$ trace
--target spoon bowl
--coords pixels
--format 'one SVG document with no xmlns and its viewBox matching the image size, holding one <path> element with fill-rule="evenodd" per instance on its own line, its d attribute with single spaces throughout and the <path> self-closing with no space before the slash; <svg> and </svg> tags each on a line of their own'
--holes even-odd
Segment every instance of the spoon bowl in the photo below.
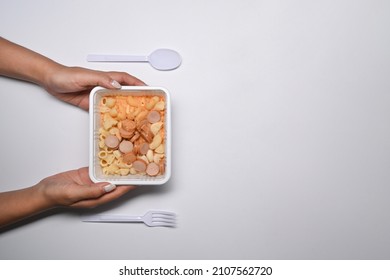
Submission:
<svg viewBox="0 0 390 280">
<path fill-rule="evenodd" d="M 168 49 L 157 49 L 149 55 L 148 60 L 151 66 L 158 70 L 166 71 L 167 70 L 171 70 L 175 69 L 179 67 L 181 63 L 181 56 L 176 51 Z"/>
</svg>

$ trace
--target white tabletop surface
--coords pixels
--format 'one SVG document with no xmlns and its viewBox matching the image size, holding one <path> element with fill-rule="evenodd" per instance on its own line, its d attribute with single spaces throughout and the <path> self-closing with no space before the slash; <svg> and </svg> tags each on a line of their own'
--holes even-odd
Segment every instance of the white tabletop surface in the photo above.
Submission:
<svg viewBox="0 0 390 280">
<path fill-rule="evenodd" d="M 173 125 L 173 163 L 171 180 L 164 186 L 143 187 L 110 204 L 88 211 L 54 210 L 25 221 L 0 232 L 0 259 L 390 259 L 390 32 L 390 2 L 385 0 L 349 1 L 175 1 L 100 1 L 5 0 L 0 2 L 0 35 L 65 64 L 104 70 L 126 71 L 140 78 L 150 85 L 166 87 L 171 93 Z M 5 191 L 30 186 L 52 174 L 88 165 L 88 113 L 54 99 L 42 89 L 32 84 L 0 77 L 0 155 L 0 190 Z M 161 72 L 146 64 L 87 63 L 86 57 L 88 53 L 147 54 L 158 48 L 172 48 L 182 55 L 184 63 L 175 71 Z M 82 213 L 100 213 L 141 214 L 149 209 L 166 209 L 178 213 L 178 228 L 152 228 L 139 224 L 86 224 L 79 220 Z"/>
</svg>

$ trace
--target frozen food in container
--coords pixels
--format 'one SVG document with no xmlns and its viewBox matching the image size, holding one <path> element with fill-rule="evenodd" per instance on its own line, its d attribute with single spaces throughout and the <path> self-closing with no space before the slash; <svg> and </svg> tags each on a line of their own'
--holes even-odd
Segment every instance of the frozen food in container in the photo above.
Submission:
<svg viewBox="0 0 390 280">
<path fill-rule="evenodd" d="M 118 185 L 158 185 L 166 183 L 169 179 L 171 175 L 171 113 L 170 96 L 168 91 L 161 87 L 137 86 L 122 86 L 122 89 L 106 89 L 102 87 L 96 87 L 91 91 L 90 96 L 89 112 L 90 116 L 90 127 L 89 176 L 93 182 L 109 182 Z M 162 133 L 163 137 L 164 151 L 163 155 L 165 161 L 164 168 L 165 170 L 156 176 L 151 176 L 146 173 L 121 175 L 120 173 L 116 174 L 107 174 L 101 164 L 100 152 L 102 148 L 98 145 L 102 140 L 101 129 L 103 124 L 102 121 L 101 103 L 104 98 L 116 97 L 117 96 L 132 96 L 136 98 L 142 96 L 149 98 L 154 96 L 158 96 L 165 101 L 163 125 L 161 129 L 165 129 Z M 115 152 L 117 156 L 119 152 Z"/>
</svg>

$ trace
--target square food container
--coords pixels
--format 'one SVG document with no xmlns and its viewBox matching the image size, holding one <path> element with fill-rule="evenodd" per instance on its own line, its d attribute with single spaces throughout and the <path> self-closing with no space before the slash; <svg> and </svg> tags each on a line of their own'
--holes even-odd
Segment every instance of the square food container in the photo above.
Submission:
<svg viewBox="0 0 390 280">
<path fill-rule="evenodd" d="M 122 86 L 122 88 L 113 90 L 100 87 L 95 87 L 90 94 L 89 112 L 90 118 L 90 125 L 89 172 L 89 176 L 93 182 L 109 182 L 118 185 L 160 185 L 165 183 L 170 179 L 171 173 L 171 114 L 170 97 L 169 92 L 165 89 L 160 87 L 138 86 Z M 124 175 L 114 174 L 108 175 L 103 172 L 103 168 L 100 163 L 99 153 L 100 151 L 99 142 L 101 141 L 99 130 L 102 126 L 100 107 L 102 99 L 108 96 L 163 96 L 165 100 L 164 126 L 160 129 L 164 129 L 165 157 L 165 169 L 164 174 L 154 176 L 150 176 L 146 174 Z"/>
</svg>

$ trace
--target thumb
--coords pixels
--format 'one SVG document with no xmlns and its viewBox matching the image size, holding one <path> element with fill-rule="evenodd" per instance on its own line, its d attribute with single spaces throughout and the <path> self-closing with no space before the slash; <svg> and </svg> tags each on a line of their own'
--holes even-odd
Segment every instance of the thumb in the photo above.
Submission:
<svg viewBox="0 0 390 280">
<path fill-rule="evenodd" d="M 107 75 L 105 75 L 105 77 L 101 79 L 98 83 L 98 85 L 104 87 L 108 89 L 119 89 L 121 88 L 121 84 L 117 81 L 113 79 Z"/>
<path fill-rule="evenodd" d="M 79 196 L 78 196 L 80 200 L 89 199 L 93 199 L 98 198 L 102 196 L 107 193 L 111 192 L 116 189 L 116 185 L 109 183 L 94 183 L 96 184 L 91 184 L 89 187 L 83 188 L 79 190 Z"/>
</svg>

